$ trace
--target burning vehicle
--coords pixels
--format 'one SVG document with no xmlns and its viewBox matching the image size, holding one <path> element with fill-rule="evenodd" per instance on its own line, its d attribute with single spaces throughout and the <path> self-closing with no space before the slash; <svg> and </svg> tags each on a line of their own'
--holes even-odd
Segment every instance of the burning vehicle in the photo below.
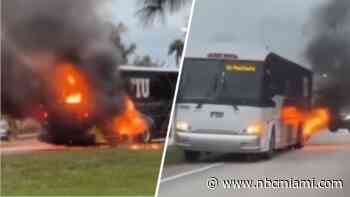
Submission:
<svg viewBox="0 0 350 197">
<path fill-rule="evenodd" d="M 94 138 L 90 128 L 97 126 L 111 145 L 124 141 L 134 140 L 148 130 L 148 122 L 144 115 L 137 108 L 132 97 L 128 95 L 118 67 L 123 61 L 122 49 L 111 40 L 113 31 L 108 23 L 104 21 L 98 11 L 105 1 L 91 0 L 80 0 L 72 1 L 68 0 L 56 1 L 39 0 L 31 1 L 12 0 L 2 4 L 2 14 L 3 22 L 1 35 L 2 43 L 1 53 L 2 57 L 1 62 L 2 98 L 1 102 L 2 112 L 17 118 L 34 116 L 45 124 L 43 139 L 53 143 L 66 144 L 94 144 Z"/>
<path fill-rule="evenodd" d="M 94 133 L 87 133 L 86 131 L 96 124 L 103 131 L 109 130 L 113 131 L 104 134 L 108 141 L 114 143 L 130 137 L 135 140 L 145 143 L 149 143 L 154 138 L 165 137 L 167 129 L 172 100 L 175 89 L 178 69 L 148 68 L 126 65 L 119 66 L 121 78 L 124 83 L 117 90 L 124 90 L 123 95 L 114 96 L 116 102 L 119 98 L 123 99 L 122 104 L 123 110 L 119 112 L 108 109 L 101 111 L 102 107 L 99 103 L 98 98 L 94 97 L 86 79 L 83 75 L 76 70 L 73 65 L 65 64 L 58 67 L 56 74 L 57 79 L 53 80 L 53 86 L 57 88 L 51 98 L 58 98 L 55 103 L 47 102 L 53 104 L 51 112 L 47 112 L 46 117 L 48 131 L 46 136 L 54 142 L 64 142 L 68 135 L 72 144 L 93 144 L 95 139 Z M 106 114 L 102 119 L 96 119 L 96 114 Z M 112 124 L 112 128 L 107 128 L 106 120 L 110 120 Z M 62 124 L 68 132 L 62 132 Z M 111 119 L 116 112 L 119 115 Z M 115 107 L 119 104 L 115 102 Z"/>
<path fill-rule="evenodd" d="M 92 126 L 96 125 L 100 127 L 109 142 L 115 144 L 121 136 L 118 135 L 130 134 L 130 137 L 134 137 L 134 132 L 142 132 L 145 128 L 147 123 L 140 121 L 140 128 L 132 128 L 128 132 L 121 129 L 122 122 L 117 125 L 120 127 L 114 126 L 114 120 L 118 114 L 118 120 L 125 118 L 131 113 L 134 119 L 142 119 L 140 114 L 133 112 L 137 110 L 133 108 L 126 102 L 132 102 L 126 95 L 122 93 L 122 87 L 112 87 L 118 89 L 104 90 L 97 84 L 93 84 L 88 72 L 85 73 L 72 64 L 66 63 L 56 66 L 51 80 L 47 85 L 49 86 L 47 96 L 44 101 L 47 115 L 46 119 L 47 123 L 46 130 L 47 134 L 46 139 L 54 143 L 89 144 L 94 144 L 94 135 L 87 132 Z M 128 124 L 133 124 L 131 119 Z M 109 124 L 113 125 L 108 128 Z M 118 90 L 119 92 L 115 93 Z"/>
<path fill-rule="evenodd" d="M 63 63 L 56 66 L 50 76 L 51 80 L 45 83 L 45 86 L 41 87 L 44 93 L 40 100 L 40 113 L 36 113 L 37 117 L 46 123 L 41 138 L 52 143 L 63 144 L 74 144 L 87 145 L 95 143 L 95 135 L 88 130 L 95 126 L 99 127 L 110 144 L 114 144 L 126 140 L 134 140 L 148 130 L 148 124 L 143 114 L 138 111 L 132 99 L 127 95 L 123 86 L 114 85 L 111 89 L 107 90 L 91 78 L 91 75 L 74 64 L 68 63 Z"/>
</svg>

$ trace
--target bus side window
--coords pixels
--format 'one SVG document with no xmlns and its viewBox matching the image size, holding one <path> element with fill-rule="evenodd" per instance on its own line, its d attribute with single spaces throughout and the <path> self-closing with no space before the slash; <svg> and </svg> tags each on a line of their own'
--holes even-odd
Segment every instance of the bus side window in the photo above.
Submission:
<svg viewBox="0 0 350 197">
<path fill-rule="evenodd" d="M 302 87 L 303 91 L 303 96 L 305 97 L 309 97 L 310 94 L 309 89 L 309 79 L 307 77 L 303 77 L 303 83 Z"/>
<path fill-rule="evenodd" d="M 301 80 L 300 78 L 295 78 L 293 79 L 287 79 L 285 82 L 285 90 L 286 96 L 293 98 L 298 98 L 302 97 L 303 92 Z"/>
</svg>

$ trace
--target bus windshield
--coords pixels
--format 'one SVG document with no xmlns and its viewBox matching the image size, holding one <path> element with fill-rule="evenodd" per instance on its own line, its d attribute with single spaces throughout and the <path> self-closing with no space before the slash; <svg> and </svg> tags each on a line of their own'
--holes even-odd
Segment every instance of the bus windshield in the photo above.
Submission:
<svg viewBox="0 0 350 197">
<path fill-rule="evenodd" d="M 259 104 L 261 99 L 262 75 L 262 65 L 258 65 L 257 62 L 233 61 L 202 59 L 185 59 L 183 69 L 178 98 L 180 101 L 202 103 L 204 102 L 209 103 L 217 103 L 238 105 L 239 104 Z"/>
<path fill-rule="evenodd" d="M 212 98 L 215 94 L 219 84 L 219 79 L 221 75 L 222 71 L 222 67 L 220 66 L 221 62 L 216 60 L 200 59 L 185 59 L 184 63 L 183 68 L 180 86 L 179 97 L 181 99 L 202 100 L 206 100 Z"/>
</svg>

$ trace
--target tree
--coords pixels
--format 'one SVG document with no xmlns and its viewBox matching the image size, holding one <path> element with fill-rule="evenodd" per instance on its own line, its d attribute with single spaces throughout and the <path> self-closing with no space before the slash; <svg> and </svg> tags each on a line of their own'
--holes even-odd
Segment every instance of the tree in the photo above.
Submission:
<svg viewBox="0 0 350 197">
<path fill-rule="evenodd" d="M 159 67 L 159 64 L 155 61 L 153 61 L 151 57 L 149 55 L 145 55 L 141 57 L 140 56 L 136 56 L 134 60 L 134 65 L 140 66 L 151 67 Z"/>
<path fill-rule="evenodd" d="M 133 54 L 135 52 L 136 48 L 136 44 L 134 43 L 133 43 L 128 46 L 127 46 L 122 42 L 121 35 L 122 34 L 128 31 L 127 27 L 121 21 L 118 25 L 110 24 L 112 29 L 111 38 L 112 41 L 115 46 L 119 49 L 121 53 L 122 59 L 121 63 L 123 64 L 127 64 L 129 56 Z"/>
<path fill-rule="evenodd" d="M 141 8 L 137 13 L 141 19 L 144 24 L 146 25 L 154 23 L 155 19 L 157 18 L 164 19 L 165 15 L 165 13 L 172 13 L 177 11 L 183 7 L 187 2 L 192 2 L 189 0 L 142 0 L 142 4 Z"/>
<path fill-rule="evenodd" d="M 180 61 L 183 51 L 184 46 L 184 42 L 180 39 L 177 39 L 175 40 L 171 43 L 169 47 L 168 54 L 169 55 L 175 54 L 175 57 L 176 65 L 179 66 Z"/>
</svg>

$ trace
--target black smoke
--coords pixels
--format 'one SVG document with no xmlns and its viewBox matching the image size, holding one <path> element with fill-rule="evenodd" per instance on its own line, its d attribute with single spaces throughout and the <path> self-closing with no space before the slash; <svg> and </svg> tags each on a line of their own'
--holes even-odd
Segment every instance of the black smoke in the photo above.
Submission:
<svg viewBox="0 0 350 197">
<path fill-rule="evenodd" d="M 312 22 L 313 36 L 311 41 L 308 46 L 306 53 L 307 58 L 311 64 L 315 72 L 315 76 L 317 89 L 317 97 L 316 104 L 328 106 L 333 110 L 336 111 L 340 110 L 343 106 L 350 105 L 350 76 L 349 78 L 350 70 L 350 0 L 330 0 L 315 12 Z"/>
<path fill-rule="evenodd" d="M 1 101 L 2 113 L 6 113 L 16 117 L 23 117 L 29 114 L 34 106 L 43 105 L 50 112 L 55 112 L 53 98 L 51 97 L 49 83 L 53 68 L 61 62 L 73 62 L 79 70 L 87 76 L 93 92 L 98 109 L 94 115 L 94 121 L 99 122 L 120 112 L 122 107 L 123 90 L 117 67 L 122 58 L 120 50 L 111 40 L 113 29 L 100 15 L 101 8 L 107 0 L 2 0 L 1 5 L 1 16 L 2 20 L 1 35 L 1 71 Z M 59 122 L 60 126 L 64 126 L 64 122 Z"/>
</svg>

